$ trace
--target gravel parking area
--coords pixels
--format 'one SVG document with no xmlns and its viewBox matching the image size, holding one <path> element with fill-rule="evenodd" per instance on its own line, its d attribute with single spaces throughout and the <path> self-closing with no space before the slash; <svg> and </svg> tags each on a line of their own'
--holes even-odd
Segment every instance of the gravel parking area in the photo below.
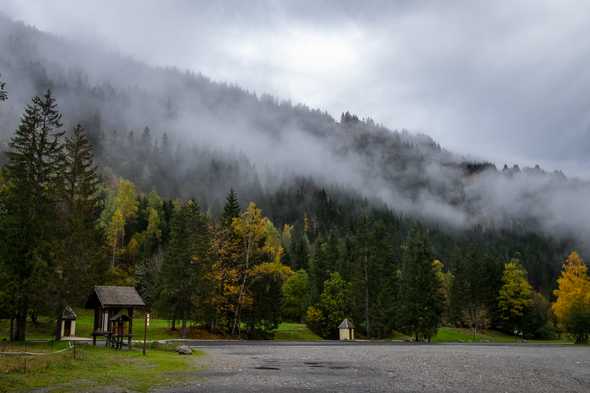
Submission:
<svg viewBox="0 0 590 393">
<path fill-rule="evenodd" d="M 210 345 L 202 348 L 207 354 L 202 360 L 205 370 L 196 374 L 194 381 L 183 387 L 175 387 L 174 392 L 296 392 L 303 391 L 326 392 L 538 392 L 590 392 L 590 347 L 515 345 L 382 345 L 250 344 L 236 344 Z"/>
</svg>

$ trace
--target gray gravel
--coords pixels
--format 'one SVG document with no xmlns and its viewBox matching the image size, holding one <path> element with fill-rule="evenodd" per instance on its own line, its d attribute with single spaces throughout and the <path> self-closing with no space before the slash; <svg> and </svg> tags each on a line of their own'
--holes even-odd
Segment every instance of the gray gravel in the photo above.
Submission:
<svg viewBox="0 0 590 393">
<path fill-rule="evenodd" d="M 181 392 L 295 392 L 304 391 L 327 392 L 532 392 L 538 393 L 573 392 L 590 392 L 590 347 L 545 346 L 423 345 L 275 345 L 245 344 L 241 343 L 209 346 L 202 348 L 207 354 L 200 360 L 206 368 L 189 383 L 168 391 Z"/>
</svg>

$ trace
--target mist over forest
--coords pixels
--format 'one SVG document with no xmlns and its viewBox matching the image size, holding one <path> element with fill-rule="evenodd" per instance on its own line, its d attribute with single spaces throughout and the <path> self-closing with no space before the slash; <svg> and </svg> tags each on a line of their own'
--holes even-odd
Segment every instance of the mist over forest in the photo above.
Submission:
<svg viewBox="0 0 590 393">
<path fill-rule="evenodd" d="M 572 238 L 578 241 L 588 238 L 590 213 L 586 202 L 590 196 L 590 184 L 585 181 L 567 178 L 562 172 L 548 173 L 539 167 L 529 168 L 510 163 L 503 168 L 446 150 L 428 136 L 404 130 L 390 130 L 369 119 L 359 119 L 344 108 L 341 119 L 335 119 L 321 110 L 211 80 L 202 75 L 172 68 L 154 68 L 104 48 L 71 41 L 38 30 L 2 16 L 0 20 L 0 68 L 10 90 L 10 101 L 0 109 L 2 138 L 5 142 L 17 126 L 22 107 L 33 96 L 51 88 L 57 98 L 67 124 L 83 124 L 94 138 L 106 141 L 117 137 L 122 140 L 112 145 L 120 148 L 122 143 L 136 144 L 147 126 L 156 145 L 165 133 L 174 162 L 166 173 L 181 183 L 175 190 L 168 188 L 159 174 L 151 172 L 148 162 L 136 163 L 141 166 L 133 177 L 148 192 L 152 187 L 170 197 L 198 196 L 207 201 L 217 200 L 232 186 L 245 199 L 272 192 L 298 178 L 308 178 L 320 184 L 348 190 L 376 203 L 383 203 L 396 212 L 463 229 L 477 225 L 487 228 L 508 228 L 523 225 L 563 239 Z M 106 146 L 99 156 L 104 165 L 118 172 L 123 164 L 115 149 Z M 215 161 L 221 169 L 213 185 L 204 182 L 202 173 Z M 243 162 L 237 170 L 232 170 L 232 163 Z M 128 140 L 128 132 L 133 132 L 136 141 Z"/>
</svg>

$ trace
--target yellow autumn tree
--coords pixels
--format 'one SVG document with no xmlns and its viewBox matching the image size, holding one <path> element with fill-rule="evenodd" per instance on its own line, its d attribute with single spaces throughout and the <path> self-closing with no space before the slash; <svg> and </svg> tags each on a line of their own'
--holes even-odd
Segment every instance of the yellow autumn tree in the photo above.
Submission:
<svg viewBox="0 0 590 393">
<path fill-rule="evenodd" d="M 107 240 L 109 244 L 112 248 L 112 258 L 111 267 L 115 267 L 115 260 L 117 255 L 117 251 L 118 247 L 121 243 L 124 236 L 125 219 L 120 209 L 116 208 L 114 212 L 106 229 Z"/>
<path fill-rule="evenodd" d="M 284 252 L 281 245 L 279 233 L 269 220 L 262 213 L 255 203 L 251 202 L 246 210 L 238 217 L 233 219 L 232 224 L 232 230 L 239 239 L 241 244 L 239 252 L 237 267 L 240 284 L 232 329 L 232 334 L 240 333 L 240 314 L 243 307 L 252 305 L 252 298 L 248 291 L 248 281 L 251 277 L 253 273 L 252 268 L 261 263 L 270 262 L 280 263 L 280 259 Z"/>
<path fill-rule="evenodd" d="M 533 290 L 527 278 L 527 272 L 518 260 L 514 259 L 505 264 L 502 279 L 503 284 L 499 292 L 498 301 L 498 310 L 501 318 L 507 327 L 518 333 L 522 333 L 525 314 L 532 304 L 532 300 Z"/>
<path fill-rule="evenodd" d="M 137 216 L 139 207 L 137 197 L 137 193 L 134 183 L 124 179 L 119 179 L 115 190 L 111 192 L 107 201 L 107 205 L 101 214 L 100 223 L 105 230 L 108 244 L 112 251 L 112 267 L 115 266 L 116 259 L 120 252 L 119 249 L 125 246 L 125 225 Z"/>
<path fill-rule="evenodd" d="M 587 342 L 590 334 L 590 278 L 588 275 L 588 269 L 581 257 L 575 250 L 565 260 L 561 274 L 557 281 L 559 287 L 553 292 L 556 297 L 556 302 L 552 304 L 552 309 L 559 323 L 561 328 L 573 336 L 576 343 L 582 343 Z"/>
<path fill-rule="evenodd" d="M 453 279 L 453 274 L 450 272 L 444 272 L 444 264 L 439 260 L 437 259 L 433 261 L 432 266 L 438 281 L 439 281 L 439 287 L 440 297 L 443 303 L 443 321 L 446 321 L 448 318 L 448 312 L 450 305 L 450 293 L 452 285 Z"/>
</svg>

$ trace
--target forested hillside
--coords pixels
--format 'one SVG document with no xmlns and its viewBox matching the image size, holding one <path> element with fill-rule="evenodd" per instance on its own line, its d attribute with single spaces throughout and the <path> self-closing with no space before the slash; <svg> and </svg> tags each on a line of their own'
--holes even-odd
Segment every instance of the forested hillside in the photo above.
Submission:
<svg viewBox="0 0 590 393">
<path fill-rule="evenodd" d="M 584 202 L 590 194 L 588 183 L 537 168 L 506 167 L 499 171 L 494 165 L 446 151 L 427 136 L 392 130 L 345 111 L 338 120 L 323 112 L 249 92 L 187 72 L 151 67 L 98 48 L 87 47 L 51 36 L 0 16 L 0 71 L 8 93 L 0 107 L 0 134 L 3 139 L 2 201 L 3 269 L 0 274 L 15 285 L 0 288 L 1 314 L 17 320 L 17 338 L 24 338 L 23 318 L 40 313 L 58 313 L 65 303 L 80 305 L 93 284 L 106 283 L 137 286 L 150 305 L 164 318 L 197 324 L 231 335 L 244 333 L 252 337 L 268 337 L 281 319 L 304 320 L 317 332 L 329 338 L 341 318 L 353 317 L 363 335 L 386 338 L 394 328 L 415 333 L 417 339 L 427 339 L 441 323 L 481 328 L 487 325 L 540 337 L 554 334 L 548 308 L 564 258 L 576 248 L 584 255 L 590 227 Z M 513 295 L 502 292 L 506 285 L 524 278 L 527 283 L 521 315 L 511 315 Z"/>
</svg>

